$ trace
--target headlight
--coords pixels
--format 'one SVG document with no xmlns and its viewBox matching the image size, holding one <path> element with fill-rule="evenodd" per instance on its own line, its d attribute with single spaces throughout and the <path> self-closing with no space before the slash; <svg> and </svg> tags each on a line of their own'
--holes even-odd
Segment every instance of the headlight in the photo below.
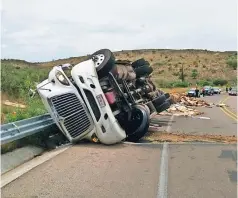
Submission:
<svg viewBox="0 0 238 198">
<path fill-rule="evenodd" d="M 68 85 L 70 85 L 69 82 L 62 72 L 58 71 L 56 71 L 56 75 L 55 73 L 57 79 L 64 85 L 70 86 Z"/>
</svg>

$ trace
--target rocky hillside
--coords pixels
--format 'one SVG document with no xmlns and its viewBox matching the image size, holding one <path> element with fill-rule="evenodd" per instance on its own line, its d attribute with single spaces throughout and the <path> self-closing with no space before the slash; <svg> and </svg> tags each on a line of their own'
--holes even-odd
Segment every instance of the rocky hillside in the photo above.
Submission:
<svg viewBox="0 0 238 198">
<path fill-rule="evenodd" d="M 215 79 L 219 79 L 231 81 L 236 81 L 237 73 L 236 67 L 237 52 L 218 52 L 203 50 L 162 50 L 152 49 L 150 50 L 130 50 L 115 52 L 114 53 L 117 59 L 125 59 L 133 61 L 142 57 L 149 61 L 151 65 L 154 69 L 153 77 L 162 81 L 178 81 L 181 74 L 181 68 L 183 67 L 185 76 L 185 80 L 189 82 L 194 83 L 198 81 L 205 80 L 210 81 Z M 48 62 L 34 63 L 24 62 L 26 61 L 8 60 L 8 61 L 12 62 L 19 67 L 26 65 L 30 65 L 36 67 L 51 67 L 55 65 L 60 64 L 67 63 L 76 64 L 86 59 L 87 55 L 82 57 L 73 57 L 65 59 L 61 59 Z"/>
</svg>

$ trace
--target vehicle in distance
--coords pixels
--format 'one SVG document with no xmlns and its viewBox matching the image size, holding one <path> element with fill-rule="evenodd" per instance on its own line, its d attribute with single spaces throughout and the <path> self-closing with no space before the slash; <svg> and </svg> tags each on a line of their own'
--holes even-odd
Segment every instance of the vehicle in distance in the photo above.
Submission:
<svg viewBox="0 0 238 198">
<path fill-rule="evenodd" d="M 204 91 L 204 94 L 207 95 L 213 95 L 214 94 L 214 90 L 213 87 L 209 86 L 205 86 L 203 87 Z"/>
<path fill-rule="evenodd" d="M 213 87 L 214 93 L 215 94 L 221 94 L 221 89 L 218 87 Z"/>
<path fill-rule="evenodd" d="M 196 88 L 192 88 L 187 92 L 187 96 L 190 97 L 196 97 L 196 90 L 195 92 Z M 199 90 L 198 97 L 200 97 L 200 92 Z"/>
<path fill-rule="evenodd" d="M 233 95 L 237 96 L 237 87 L 232 87 L 231 91 L 228 92 L 229 95 Z"/>
</svg>

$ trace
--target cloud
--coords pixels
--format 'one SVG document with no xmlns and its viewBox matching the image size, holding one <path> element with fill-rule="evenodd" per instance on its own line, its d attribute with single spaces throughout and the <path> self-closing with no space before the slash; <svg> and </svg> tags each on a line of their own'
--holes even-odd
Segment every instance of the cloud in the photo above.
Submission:
<svg viewBox="0 0 238 198">
<path fill-rule="evenodd" d="M 29 61 L 44 61 L 72 56 L 78 56 L 91 53 L 98 49 L 107 47 L 112 50 L 133 49 L 140 48 L 167 48 L 168 45 L 172 48 L 198 48 L 216 50 L 236 50 L 237 21 L 236 14 L 236 0 L 230 0 L 228 3 L 222 0 L 198 1 L 182 0 L 178 1 L 174 0 L 133 0 L 129 1 L 125 0 L 111 2 L 107 0 L 96 1 L 96 0 L 79 1 L 75 0 L 61 1 L 53 0 L 49 1 L 45 0 L 23 0 L 19 1 L 11 0 L 3 0 L 1 13 L 2 15 L 2 27 L 1 31 L 2 41 L 6 47 L 2 47 L 2 58 L 14 58 L 25 59 Z"/>
</svg>

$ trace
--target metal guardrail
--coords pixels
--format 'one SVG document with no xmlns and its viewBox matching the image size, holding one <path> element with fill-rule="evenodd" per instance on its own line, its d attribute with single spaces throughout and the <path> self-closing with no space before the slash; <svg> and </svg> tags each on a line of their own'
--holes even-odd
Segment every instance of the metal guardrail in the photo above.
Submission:
<svg viewBox="0 0 238 198">
<path fill-rule="evenodd" d="M 48 113 L 44 115 L 18 121 L 1 125 L 1 145 L 29 136 L 42 131 L 45 131 L 51 127 L 55 125 L 56 126 L 53 120 Z"/>
<path fill-rule="evenodd" d="M 43 133 L 44 132 L 48 132 L 46 131 L 53 128 L 51 127 L 57 127 L 54 121 L 51 117 L 50 114 L 45 114 L 43 115 L 34 117 L 27 119 L 21 120 L 14 122 L 9 123 L 2 125 L 1 126 L 1 145 L 17 140 L 33 135 L 39 132 Z M 151 123 L 156 123 L 155 119 L 151 119 Z"/>
</svg>

